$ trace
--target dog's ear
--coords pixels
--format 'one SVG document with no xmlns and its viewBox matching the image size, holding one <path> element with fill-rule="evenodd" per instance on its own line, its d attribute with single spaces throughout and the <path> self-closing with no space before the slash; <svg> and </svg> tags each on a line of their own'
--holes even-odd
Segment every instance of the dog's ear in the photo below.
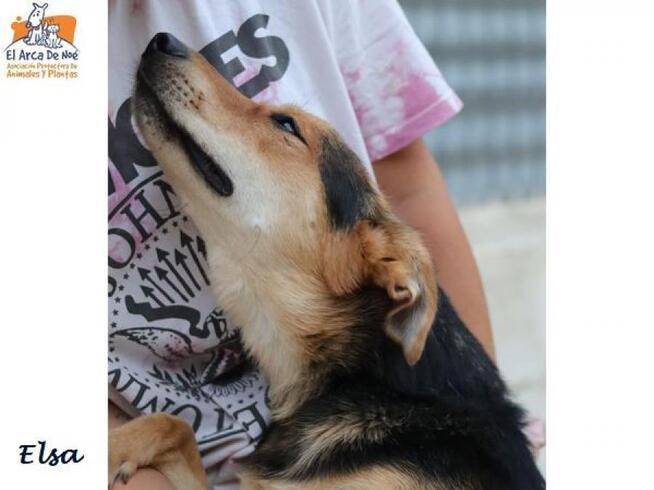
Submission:
<svg viewBox="0 0 654 490">
<path fill-rule="evenodd" d="M 325 277 L 330 288 L 337 294 L 347 294 L 366 284 L 372 284 L 385 290 L 391 302 L 384 326 L 385 333 L 401 347 L 406 361 L 413 366 L 420 358 L 436 313 L 437 297 L 436 281 L 431 260 L 417 233 L 406 226 L 391 219 L 384 219 L 382 223 L 369 220 L 362 220 L 348 232 L 335 233 L 325 248 Z"/>
<path fill-rule="evenodd" d="M 370 279 L 377 285 L 385 289 L 393 305 L 386 317 L 385 332 L 390 338 L 401 346 L 406 361 L 411 365 L 415 364 L 421 356 L 436 313 L 437 297 L 436 281 L 431 259 L 419 236 L 407 226 L 393 221 L 388 221 L 380 225 L 374 226 L 365 221 L 359 228 L 367 263 L 370 268 Z"/>
</svg>

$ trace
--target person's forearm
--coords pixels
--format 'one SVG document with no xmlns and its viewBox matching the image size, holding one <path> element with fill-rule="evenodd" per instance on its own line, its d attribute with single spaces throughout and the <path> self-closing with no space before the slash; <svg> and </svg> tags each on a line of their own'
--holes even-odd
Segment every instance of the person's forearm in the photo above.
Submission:
<svg viewBox="0 0 654 490">
<path fill-rule="evenodd" d="M 420 232 L 432 256 L 440 284 L 450 297 L 451 301 L 470 330 L 476 336 L 492 359 L 496 359 L 489 316 L 479 271 L 469 243 L 448 193 L 440 169 L 424 143 L 421 139 L 385 158 L 377 161 L 373 165 L 379 185 L 397 215 Z"/>
</svg>

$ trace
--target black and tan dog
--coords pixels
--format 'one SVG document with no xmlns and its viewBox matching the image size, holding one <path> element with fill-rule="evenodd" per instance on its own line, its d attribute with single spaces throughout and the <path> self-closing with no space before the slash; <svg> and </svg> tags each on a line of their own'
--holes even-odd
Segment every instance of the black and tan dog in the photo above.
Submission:
<svg viewBox="0 0 654 490">
<path fill-rule="evenodd" d="M 327 123 L 294 107 L 273 107 L 248 100 L 228 83 L 200 56 L 166 33 L 156 35 L 139 63 L 133 110 L 145 139 L 205 240 L 217 298 L 240 328 L 243 343 L 269 380 L 274 422 L 255 452 L 244 464 L 243 489 L 476 489 L 531 490 L 546 486 L 532 459 L 522 428 L 524 412 L 507 398 L 507 390 L 494 365 L 462 323 L 443 292 L 438 289 L 429 256 L 416 233 L 398 221 L 356 157 Z M 191 429 L 179 419 L 164 414 L 141 417 L 110 433 L 110 479 L 128 479 L 139 466 L 152 466 L 163 472 L 181 490 L 207 488 Z"/>
</svg>

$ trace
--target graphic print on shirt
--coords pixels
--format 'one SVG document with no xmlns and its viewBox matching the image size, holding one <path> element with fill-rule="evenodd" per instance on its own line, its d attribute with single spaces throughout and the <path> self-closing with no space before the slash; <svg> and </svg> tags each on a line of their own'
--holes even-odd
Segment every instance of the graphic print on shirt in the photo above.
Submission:
<svg viewBox="0 0 654 490">
<path fill-rule="evenodd" d="M 237 332 L 215 302 L 210 286 L 204 242 L 184 212 L 173 190 L 135 130 L 129 98 L 120 105 L 115 115 L 109 113 L 109 244 L 109 383 L 139 412 L 165 411 L 185 417 L 196 431 L 201 445 L 245 431 L 253 441 L 261 436 L 269 417 L 265 402 L 267 386 L 259 372 L 252 367 L 243 354 Z M 282 39 L 267 32 L 269 16 L 257 13 L 244 21 L 238 29 L 226 32 L 200 50 L 210 63 L 245 96 L 256 97 L 284 75 L 290 63 L 289 49 Z M 235 53 L 237 47 L 249 63 L 249 67 Z M 252 67 L 252 60 L 260 60 L 259 67 Z"/>
</svg>

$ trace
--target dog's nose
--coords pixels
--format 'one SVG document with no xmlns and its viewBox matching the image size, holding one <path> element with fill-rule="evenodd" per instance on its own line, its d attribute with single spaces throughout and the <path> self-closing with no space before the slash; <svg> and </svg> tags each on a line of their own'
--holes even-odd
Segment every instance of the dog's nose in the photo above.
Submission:
<svg viewBox="0 0 654 490">
<path fill-rule="evenodd" d="M 151 54 L 155 52 L 160 52 L 172 56 L 182 58 L 186 58 L 188 54 L 188 51 L 185 45 L 173 35 L 168 33 L 157 33 L 152 39 L 145 50 L 145 54 Z"/>
</svg>

